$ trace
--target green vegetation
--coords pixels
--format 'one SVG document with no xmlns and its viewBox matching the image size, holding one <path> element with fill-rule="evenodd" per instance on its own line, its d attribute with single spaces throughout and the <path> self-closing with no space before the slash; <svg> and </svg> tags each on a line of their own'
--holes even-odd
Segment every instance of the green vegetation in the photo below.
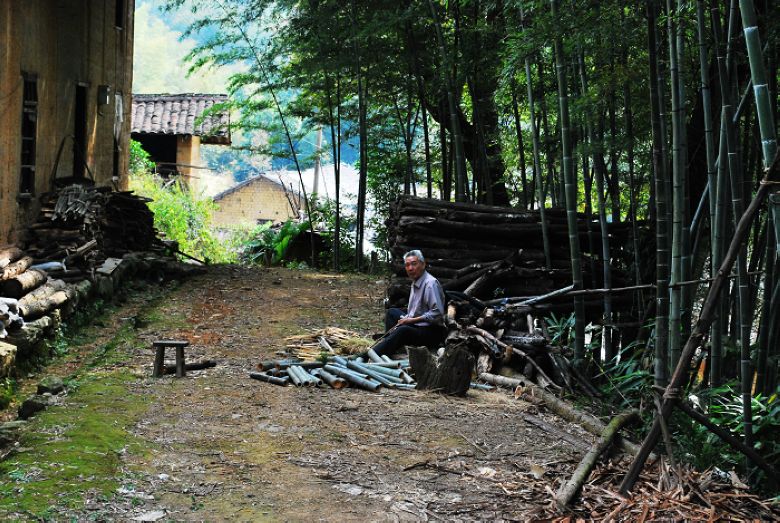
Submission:
<svg viewBox="0 0 780 523">
<path fill-rule="evenodd" d="M 177 241 L 181 251 L 189 255 L 211 263 L 225 263 L 235 261 L 235 252 L 231 247 L 231 242 L 221 242 L 210 229 L 211 215 L 216 206 L 210 199 L 196 196 L 177 179 L 165 180 L 153 173 L 154 164 L 149 161 L 149 156 L 137 142 L 132 141 L 130 163 L 131 169 L 130 188 L 139 195 L 150 199 L 149 206 L 153 213 L 155 226 L 167 239 Z"/>
<path fill-rule="evenodd" d="M 299 266 L 310 262 L 310 244 L 306 234 L 310 229 L 310 221 L 288 220 L 278 226 L 273 226 L 269 223 L 259 225 L 250 232 L 242 236 L 236 236 L 235 240 L 239 253 L 239 261 L 248 264 Z M 336 227 L 334 210 L 335 202 L 331 200 L 318 200 L 312 212 L 318 238 L 317 247 L 317 266 L 322 267 L 332 266 L 334 246 L 337 236 L 334 232 Z M 341 212 L 339 223 L 341 233 L 338 237 L 342 260 L 348 263 L 353 262 L 355 256 L 354 239 L 347 234 L 350 227 L 354 226 L 354 218 Z M 305 261 L 290 255 L 289 248 L 296 239 L 304 244 L 307 255 Z"/>
<path fill-rule="evenodd" d="M 48 519 L 56 507 L 73 507 L 83 503 L 86 491 L 103 498 L 111 496 L 120 485 L 118 479 L 121 475 L 121 455 L 126 452 L 141 452 L 140 448 L 128 429 L 136 423 L 148 405 L 143 397 L 132 393 L 127 384 L 132 378 L 121 371 L 114 371 L 108 374 L 97 374 L 79 382 L 78 392 L 68 397 L 70 405 L 67 410 L 51 407 L 34 419 L 34 430 L 25 431 L 20 445 L 28 450 L 16 454 L 0 463 L 0 515 L 21 514 L 35 518 Z"/>
</svg>

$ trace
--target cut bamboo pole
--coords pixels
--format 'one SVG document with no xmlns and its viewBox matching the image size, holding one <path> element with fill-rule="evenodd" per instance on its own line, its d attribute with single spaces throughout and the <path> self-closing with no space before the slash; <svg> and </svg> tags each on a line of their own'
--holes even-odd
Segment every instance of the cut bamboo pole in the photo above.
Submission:
<svg viewBox="0 0 780 523">
<path fill-rule="evenodd" d="M 600 438 L 583 458 L 571 477 L 568 482 L 562 485 L 560 489 L 554 498 L 557 507 L 561 510 L 565 510 L 577 495 L 590 474 L 595 467 L 599 457 L 613 442 L 617 436 L 620 429 L 627 425 L 639 419 L 639 412 L 634 410 L 629 412 L 623 413 L 613 418 L 602 432 Z"/>
</svg>

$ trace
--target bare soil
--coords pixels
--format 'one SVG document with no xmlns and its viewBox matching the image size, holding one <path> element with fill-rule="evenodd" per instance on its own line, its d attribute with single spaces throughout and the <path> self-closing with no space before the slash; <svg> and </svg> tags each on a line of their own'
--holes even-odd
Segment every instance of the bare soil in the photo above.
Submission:
<svg viewBox="0 0 780 523">
<path fill-rule="evenodd" d="M 128 401 L 144 401 L 144 412 L 128 432 L 144 451 L 121 451 L 120 487 L 109 499 L 85 496 L 84 505 L 58 509 L 57 515 L 78 520 L 243 521 L 414 521 L 527 520 L 545 516 L 552 493 L 578 462 L 584 451 L 523 420 L 526 411 L 588 443 L 593 439 L 578 426 L 569 424 L 503 392 L 471 391 L 466 398 L 453 398 L 427 392 L 385 390 L 375 393 L 349 388 L 338 390 L 272 386 L 247 378 L 259 361 L 276 358 L 285 350 L 284 337 L 334 325 L 368 334 L 380 330 L 385 282 L 371 277 L 273 269 L 211 267 L 208 272 L 183 283 L 141 314 L 142 304 L 130 304 L 106 325 L 107 331 L 122 322 L 134 321 L 136 338 L 123 361 L 103 364 L 125 369 L 130 377 Z M 151 341 L 163 338 L 188 339 L 187 361 L 210 358 L 219 362 L 215 368 L 191 372 L 184 379 L 151 377 Z"/>
</svg>

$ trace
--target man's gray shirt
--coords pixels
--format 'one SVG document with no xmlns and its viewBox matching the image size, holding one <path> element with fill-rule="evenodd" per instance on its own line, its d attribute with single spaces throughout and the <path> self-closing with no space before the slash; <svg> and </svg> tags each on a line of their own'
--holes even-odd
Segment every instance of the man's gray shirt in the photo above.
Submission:
<svg viewBox="0 0 780 523">
<path fill-rule="evenodd" d="M 432 325 L 443 326 L 445 309 L 444 306 L 444 293 L 440 283 L 437 279 L 425 271 L 418 279 L 414 281 L 411 287 L 407 312 L 406 317 L 417 317 L 422 316 L 424 320 L 415 324 L 419 326 L 428 326 Z"/>
</svg>

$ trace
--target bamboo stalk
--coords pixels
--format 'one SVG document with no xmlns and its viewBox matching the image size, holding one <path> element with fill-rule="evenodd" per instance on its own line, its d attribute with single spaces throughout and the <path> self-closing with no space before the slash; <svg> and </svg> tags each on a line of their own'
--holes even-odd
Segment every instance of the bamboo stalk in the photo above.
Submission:
<svg viewBox="0 0 780 523">
<path fill-rule="evenodd" d="M 626 412 L 614 417 L 602 432 L 599 439 L 582 459 L 569 480 L 563 484 L 554 498 L 555 503 L 560 510 L 565 510 L 580 491 L 583 485 L 592 471 L 596 466 L 599 456 L 611 445 L 621 428 L 639 419 L 639 412 L 637 410 Z"/>
<path fill-rule="evenodd" d="M 713 322 L 719 303 L 719 296 L 727 280 L 726 276 L 730 271 L 740 250 L 756 214 L 770 190 L 770 183 L 762 183 L 751 203 L 746 210 L 739 222 L 723 262 L 703 304 L 699 318 L 684 348 L 666 391 L 661 413 L 656 418 L 641 447 L 620 486 L 620 492 L 625 495 L 634 485 L 648 457 L 657 443 L 661 428 L 659 417 L 668 419 L 672 412 L 674 404 L 674 398 L 689 380 L 689 367 L 695 351 L 703 343 L 706 331 Z M 774 174 L 777 168 L 776 158 L 765 177 L 766 181 L 774 182 Z"/>
<path fill-rule="evenodd" d="M 583 289 L 583 281 L 577 219 L 577 181 L 573 166 L 567 81 L 565 69 L 566 65 L 561 35 L 559 31 L 554 38 L 555 64 L 558 84 L 559 102 L 560 112 L 559 116 L 563 157 L 563 172 L 565 183 L 565 188 L 570 256 L 572 271 L 572 282 L 576 289 Z M 574 297 L 575 325 L 574 362 L 575 366 L 582 365 L 585 355 L 585 313 L 584 300 L 580 297 Z M 553 18 L 558 19 L 558 0 L 550 0 L 550 5 Z"/>
</svg>

